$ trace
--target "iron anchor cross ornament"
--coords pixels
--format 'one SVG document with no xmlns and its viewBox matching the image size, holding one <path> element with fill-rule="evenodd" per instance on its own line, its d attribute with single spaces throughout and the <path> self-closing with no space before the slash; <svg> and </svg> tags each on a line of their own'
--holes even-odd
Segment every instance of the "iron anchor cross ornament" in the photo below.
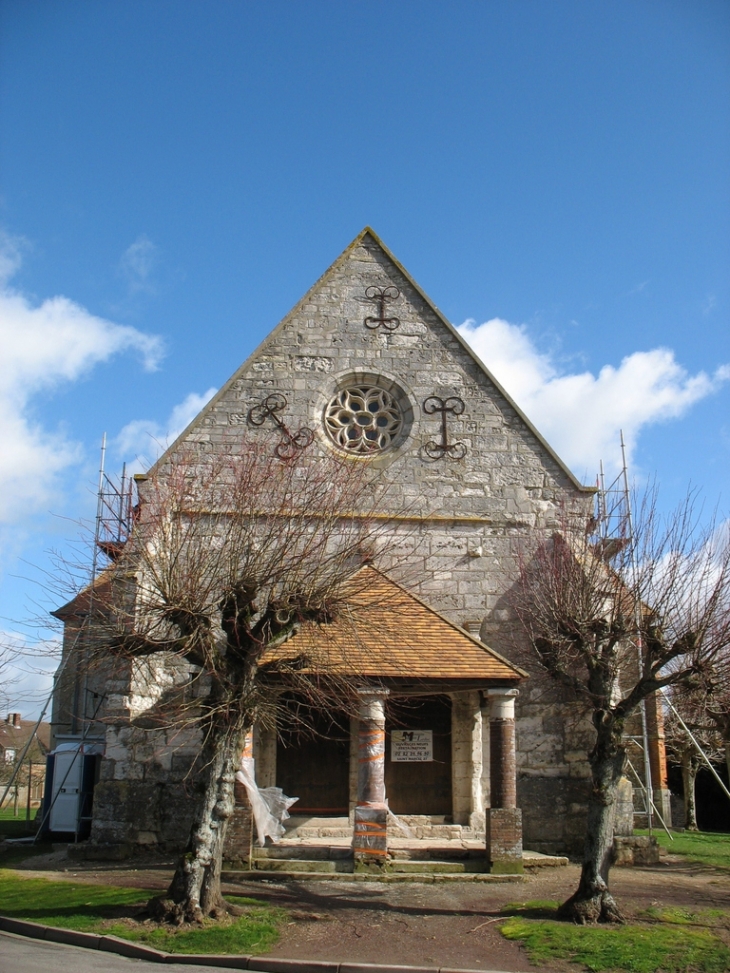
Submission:
<svg viewBox="0 0 730 973">
<path fill-rule="evenodd" d="M 281 460 L 292 460 L 298 452 L 310 446 L 314 439 L 314 433 L 308 427 L 300 427 L 296 432 L 292 433 L 279 416 L 288 404 L 285 396 L 280 393 L 272 393 L 260 404 L 251 408 L 248 414 L 248 421 L 255 426 L 262 426 L 267 418 L 271 418 L 282 434 L 282 439 L 275 448 L 275 455 Z"/>
<path fill-rule="evenodd" d="M 423 410 L 428 415 L 434 415 L 440 412 L 441 420 L 441 443 L 431 441 L 425 444 L 424 451 L 431 459 L 438 460 L 448 455 L 455 459 L 461 459 L 466 455 L 467 449 L 466 444 L 459 440 L 449 443 L 448 438 L 447 415 L 459 416 L 464 412 L 465 404 L 459 396 L 453 396 L 443 399 L 437 396 L 430 396 L 423 402 Z"/>
</svg>

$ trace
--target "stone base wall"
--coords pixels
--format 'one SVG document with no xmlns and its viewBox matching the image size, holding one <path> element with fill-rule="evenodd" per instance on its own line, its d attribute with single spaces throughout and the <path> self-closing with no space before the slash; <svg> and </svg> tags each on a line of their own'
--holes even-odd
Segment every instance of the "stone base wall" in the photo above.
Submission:
<svg viewBox="0 0 730 973">
<path fill-rule="evenodd" d="M 613 864 L 619 866 L 627 866 L 657 864 L 660 860 L 660 850 L 656 836 L 638 836 L 626 837 L 618 836 L 614 838 L 613 855 Z"/>
<path fill-rule="evenodd" d="M 99 783 L 94 790 L 93 819 L 90 841 L 93 845 L 105 846 L 121 844 L 134 848 L 139 846 L 173 852 L 183 850 L 190 832 L 194 807 L 194 797 L 182 783 L 148 783 L 140 781 L 108 781 Z"/>
<path fill-rule="evenodd" d="M 108 727 L 105 755 L 101 762 L 100 779 L 94 790 L 92 826 L 90 844 L 102 847 L 124 845 L 133 849 L 138 846 L 169 852 L 183 850 L 188 838 L 197 796 L 193 769 L 199 749 L 199 735 L 193 731 L 147 730 L 128 725 Z"/>
<path fill-rule="evenodd" d="M 590 791 L 590 782 L 582 779 L 560 777 L 542 778 L 531 777 L 518 779 L 518 795 L 517 802 L 523 812 L 523 842 L 525 848 L 545 854 L 582 855 L 585 837 L 587 804 Z"/>
</svg>

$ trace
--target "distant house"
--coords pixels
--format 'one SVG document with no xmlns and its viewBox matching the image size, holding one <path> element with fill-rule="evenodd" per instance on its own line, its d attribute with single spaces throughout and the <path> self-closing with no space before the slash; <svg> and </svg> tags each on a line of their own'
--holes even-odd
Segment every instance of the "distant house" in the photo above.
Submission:
<svg viewBox="0 0 730 973">
<path fill-rule="evenodd" d="M 22 720 L 18 712 L 8 714 L 7 718 L 0 724 L 0 796 L 1 798 L 16 769 L 18 761 L 23 759 L 23 766 L 16 774 L 12 789 L 8 793 L 4 806 L 18 805 L 25 807 L 28 801 L 28 787 L 30 781 L 30 805 L 36 807 L 42 802 L 45 778 L 46 756 L 50 749 L 50 724 L 41 721 L 36 732 L 36 720 Z M 29 740 L 32 740 L 25 755 L 24 751 Z"/>
</svg>

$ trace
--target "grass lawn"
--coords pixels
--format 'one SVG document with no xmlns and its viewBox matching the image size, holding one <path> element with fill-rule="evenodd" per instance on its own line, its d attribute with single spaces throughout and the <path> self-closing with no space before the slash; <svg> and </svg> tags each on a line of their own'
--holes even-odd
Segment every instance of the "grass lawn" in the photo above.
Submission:
<svg viewBox="0 0 730 973">
<path fill-rule="evenodd" d="M 591 971 L 621 971 L 627 973 L 685 973 L 690 970 L 700 973 L 725 973 L 730 967 L 730 951 L 715 932 L 728 919 L 714 910 L 699 910 L 690 917 L 659 914 L 647 914 L 645 922 L 614 926 L 577 926 L 549 919 L 558 903 L 527 903 L 513 908 L 514 915 L 502 925 L 501 932 L 507 939 L 520 941 L 525 947 L 532 963 L 536 965 L 558 959 L 579 963 Z"/>
<path fill-rule="evenodd" d="M 674 840 L 670 840 L 666 833 L 662 830 L 655 830 L 655 835 L 660 846 L 672 855 L 681 855 L 689 860 L 730 871 L 730 834 L 706 832 L 673 832 Z M 635 832 L 639 834 L 649 834 L 646 830 Z"/>
<path fill-rule="evenodd" d="M 0 914 L 58 927 L 112 935 L 146 944 L 167 952 L 255 954 L 269 949 L 278 940 L 278 926 L 286 915 L 281 910 L 273 909 L 253 899 L 230 896 L 229 901 L 246 909 L 244 916 L 206 924 L 201 928 L 165 929 L 135 918 L 151 895 L 148 890 L 52 881 L 29 877 L 9 869 L 0 869 Z"/>
<path fill-rule="evenodd" d="M 19 808 L 19 812 L 17 817 L 14 815 L 12 805 L 0 809 L 0 839 L 7 837 L 22 837 L 34 834 L 36 829 L 35 817 L 37 812 L 35 808 L 31 808 L 31 820 L 26 822 L 26 807 Z M 2 794 L 2 789 L 0 786 L 0 797 Z"/>
<path fill-rule="evenodd" d="M 27 810 L 25 805 L 19 805 L 17 817 L 14 812 L 12 801 L 0 809 L 0 821 L 21 821 L 25 822 Z M 38 808 L 32 807 L 30 810 L 31 822 L 35 817 L 38 812 Z M 0 797 L 4 791 L 3 785 L 0 785 Z"/>
<path fill-rule="evenodd" d="M 719 930 L 730 931 L 730 917 L 722 910 L 704 909 L 652 908 L 640 917 L 641 921 L 619 926 L 577 926 L 555 920 L 556 902 L 530 902 L 505 908 L 505 914 L 511 916 L 501 925 L 501 932 L 508 939 L 521 941 L 534 965 L 560 959 L 582 964 L 588 971 L 625 971 L 629 973 L 687 973 L 726 973 L 730 968 L 730 951 L 718 934 Z M 730 871 L 730 835 L 707 833 L 678 833 L 672 842 L 665 833 L 656 832 L 659 843 L 673 854 L 685 856 L 689 860 Z"/>
</svg>

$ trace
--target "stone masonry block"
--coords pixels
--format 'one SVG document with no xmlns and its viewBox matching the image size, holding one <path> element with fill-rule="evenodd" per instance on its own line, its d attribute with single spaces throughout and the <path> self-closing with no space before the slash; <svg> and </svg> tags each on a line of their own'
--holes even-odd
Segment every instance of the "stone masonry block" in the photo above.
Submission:
<svg viewBox="0 0 730 973">
<path fill-rule="evenodd" d="M 485 816 L 485 829 L 486 853 L 490 871 L 494 873 L 518 873 L 523 871 L 522 856 L 522 813 L 520 808 L 487 808 Z"/>
</svg>

